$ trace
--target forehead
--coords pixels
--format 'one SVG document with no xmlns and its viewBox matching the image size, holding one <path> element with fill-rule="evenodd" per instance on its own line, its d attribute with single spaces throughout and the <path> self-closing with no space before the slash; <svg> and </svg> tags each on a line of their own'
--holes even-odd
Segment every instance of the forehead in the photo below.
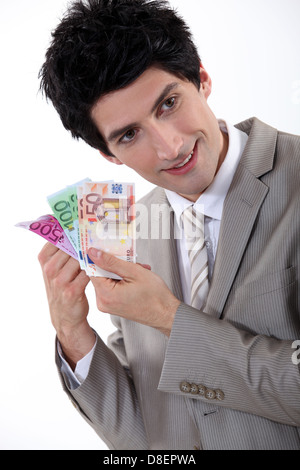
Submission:
<svg viewBox="0 0 300 470">
<path fill-rule="evenodd" d="M 92 109 L 91 116 L 98 129 L 105 139 L 116 127 L 120 128 L 125 127 L 130 123 L 137 122 L 151 112 L 155 103 L 164 89 L 170 85 L 181 85 L 185 82 L 174 75 L 160 69 L 154 68 L 149 68 L 136 80 L 125 88 L 114 91 L 100 98 Z"/>
</svg>

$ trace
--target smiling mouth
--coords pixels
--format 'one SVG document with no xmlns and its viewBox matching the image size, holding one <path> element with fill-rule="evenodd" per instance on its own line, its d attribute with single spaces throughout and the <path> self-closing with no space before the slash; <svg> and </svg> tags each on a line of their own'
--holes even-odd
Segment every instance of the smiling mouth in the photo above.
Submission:
<svg viewBox="0 0 300 470">
<path fill-rule="evenodd" d="M 194 151 L 192 151 L 186 159 L 180 164 L 172 168 L 173 169 L 178 169 L 186 165 L 191 159 L 193 155 Z"/>
<path fill-rule="evenodd" d="M 181 176 L 186 174 L 190 172 L 196 165 L 198 157 L 198 154 L 197 143 L 196 143 L 193 149 L 188 156 L 183 159 L 185 160 L 183 160 L 175 166 L 173 162 L 173 166 L 169 168 L 163 170 L 170 175 L 178 176 Z"/>
</svg>

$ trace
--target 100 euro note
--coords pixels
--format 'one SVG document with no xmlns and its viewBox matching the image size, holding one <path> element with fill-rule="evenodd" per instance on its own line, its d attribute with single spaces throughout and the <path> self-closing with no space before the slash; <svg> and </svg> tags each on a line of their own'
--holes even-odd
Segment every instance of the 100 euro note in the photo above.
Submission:
<svg viewBox="0 0 300 470">
<path fill-rule="evenodd" d="M 87 254 L 89 248 L 92 247 L 108 252 L 121 259 L 131 262 L 136 262 L 135 212 L 135 203 L 134 184 L 126 183 L 102 182 L 87 182 L 77 187 L 80 249 L 80 255 L 84 261 L 86 273 L 90 276 L 101 276 L 120 279 L 117 275 L 103 270 L 94 264 Z"/>
<path fill-rule="evenodd" d="M 79 233 L 78 212 L 77 191 L 77 187 L 87 181 L 91 181 L 88 177 L 86 179 L 65 188 L 47 197 L 48 202 L 56 217 L 65 232 L 66 235 L 76 251 L 81 268 L 84 269 L 85 265 L 80 256 L 80 247 L 78 235 Z"/>
</svg>

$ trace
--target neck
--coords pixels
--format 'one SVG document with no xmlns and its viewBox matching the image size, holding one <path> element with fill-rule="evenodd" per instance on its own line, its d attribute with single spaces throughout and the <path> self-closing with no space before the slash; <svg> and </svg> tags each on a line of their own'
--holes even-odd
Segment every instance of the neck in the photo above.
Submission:
<svg viewBox="0 0 300 470">
<path fill-rule="evenodd" d="M 221 146 L 221 150 L 218 164 L 215 175 L 217 174 L 226 157 L 228 151 L 229 143 L 229 138 L 228 134 L 222 131 L 220 131 Z"/>
<path fill-rule="evenodd" d="M 224 161 L 226 157 L 228 151 L 229 143 L 229 137 L 227 133 L 220 130 L 220 145 L 221 151 L 219 157 L 218 163 L 214 177 L 215 177 Z M 180 195 L 186 199 L 193 202 L 196 202 L 199 197 L 200 197 L 202 193 L 198 193 L 200 194 L 193 195 L 189 195 L 179 194 Z M 207 188 L 205 188 L 204 192 Z"/>
</svg>

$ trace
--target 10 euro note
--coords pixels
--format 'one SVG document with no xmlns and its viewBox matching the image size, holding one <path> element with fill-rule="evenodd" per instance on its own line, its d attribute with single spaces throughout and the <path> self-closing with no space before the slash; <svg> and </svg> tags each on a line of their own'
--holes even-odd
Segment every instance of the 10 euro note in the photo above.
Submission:
<svg viewBox="0 0 300 470">
<path fill-rule="evenodd" d="M 116 274 L 105 271 L 94 264 L 87 254 L 89 248 L 93 247 L 110 253 L 120 259 L 135 263 L 136 259 L 135 213 L 135 203 L 134 184 L 126 183 L 102 182 L 86 182 L 78 188 L 78 208 L 79 234 L 81 255 L 85 263 L 85 270 L 89 276 L 99 276 L 120 279 Z"/>
</svg>

